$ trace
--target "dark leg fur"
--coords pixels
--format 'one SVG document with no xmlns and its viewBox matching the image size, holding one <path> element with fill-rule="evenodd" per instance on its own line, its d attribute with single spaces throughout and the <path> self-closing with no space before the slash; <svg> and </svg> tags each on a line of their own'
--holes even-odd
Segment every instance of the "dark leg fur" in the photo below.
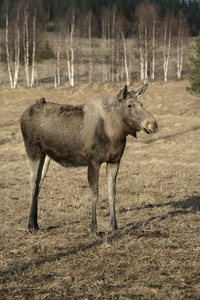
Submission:
<svg viewBox="0 0 200 300">
<path fill-rule="evenodd" d="M 98 231 L 96 213 L 96 207 L 98 199 L 98 188 L 99 172 L 100 166 L 94 162 L 93 161 L 89 163 L 88 170 L 88 180 L 91 192 L 91 204 L 92 208 L 91 217 L 91 221 L 90 228 L 93 233 Z"/>
<path fill-rule="evenodd" d="M 107 183 L 108 195 L 110 210 L 110 231 L 112 232 L 118 229 L 117 222 L 115 214 L 115 210 L 116 192 L 116 180 L 119 167 L 119 163 L 108 163 L 107 166 Z"/>
<path fill-rule="evenodd" d="M 40 158 L 41 159 L 37 159 L 33 160 L 29 159 L 30 175 L 30 210 L 28 222 L 28 229 L 30 232 L 35 231 L 39 229 L 37 221 L 37 215 L 38 197 L 40 189 L 40 184 L 42 176 L 42 171 L 44 164 L 45 158 L 45 154 L 42 154 Z"/>
</svg>

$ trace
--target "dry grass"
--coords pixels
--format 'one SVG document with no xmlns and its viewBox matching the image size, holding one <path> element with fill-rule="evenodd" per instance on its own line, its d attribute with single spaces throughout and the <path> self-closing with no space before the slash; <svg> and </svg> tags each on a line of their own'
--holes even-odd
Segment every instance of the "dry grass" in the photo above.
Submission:
<svg viewBox="0 0 200 300">
<path fill-rule="evenodd" d="M 138 133 L 138 140 L 128 138 L 127 148 L 123 157 L 118 178 L 117 214 L 119 229 L 114 235 L 108 232 L 109 213 L 106 189 L 105 166 L 102 166 L 100 181 L 100 198 L 98 206 L 98 222 L 102 237 L 91 236 L 88 232 L 90 217 L 90 203 L 88 199 L 86 168 L 65 169 L 52 162 L 39 199 L 39 219 L 40 231 L 36 234 L 27 234 L 26 227 L 29 205 L 29 175 L 22 138 L 19 126 L 19 119 L 24 109 L 43 95 L 47 100 L 65 103 L 82 103 L 88 98 L 99 93 L 115 94 L 121 86 L 84 86 L 72 89 L 66 86 L 56 90 L 40 88 L 29 90 L 19 88 L 14 91 L 1 88 L 0 133 L 0 194 L 0 236 L 0 299 L 156 299 L 200 299 L 200 159 L 199 144 L 200 122 L 200 101 L 185 91 L 186 81 L 164 84 L 152 83 L 143 98 L 144 106 L 157 117 L 160 132 L 150 137 L 142 133 Z"/>
</svg>

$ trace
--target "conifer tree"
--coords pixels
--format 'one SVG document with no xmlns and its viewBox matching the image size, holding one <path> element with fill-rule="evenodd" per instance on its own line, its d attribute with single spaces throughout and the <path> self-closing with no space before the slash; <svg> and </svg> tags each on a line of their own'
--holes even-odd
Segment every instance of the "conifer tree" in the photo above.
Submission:
<svg viewBox="0 0 200 300">
<path fill-rule="evenodd" d="M 187 90 L 191 92 L 200 96 L 200 32 L 197 38 L 196 37 L 195 43 L 193 46 L 194 53 L 189 59 L 189 64 L 187 64 L 187 68 L 189 69 L 190 77 L 190 87 L 187 87 Z"/>
</svg>

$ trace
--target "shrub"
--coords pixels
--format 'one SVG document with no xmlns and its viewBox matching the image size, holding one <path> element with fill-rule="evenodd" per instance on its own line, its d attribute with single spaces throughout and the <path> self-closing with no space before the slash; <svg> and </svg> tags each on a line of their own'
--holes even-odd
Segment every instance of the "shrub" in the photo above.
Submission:
<svg viewBox="0 0 200 300">
<path fill-rule="evenodd" d="M 41 49 L 40 48 L 39 52 L 37 56 L 37 58 L 40 62 L 40 60 L 47 60 L 53 58 L 54 58 L 54 54 L 53 49 L 50 44 L 48 40 L 46 40 L 43 45 Z"/>
</svg>

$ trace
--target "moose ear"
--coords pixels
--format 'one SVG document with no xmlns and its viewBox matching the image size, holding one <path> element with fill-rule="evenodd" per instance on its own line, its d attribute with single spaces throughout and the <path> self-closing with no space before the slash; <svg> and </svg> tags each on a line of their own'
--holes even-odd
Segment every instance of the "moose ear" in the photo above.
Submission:
<svg viewBox="0 0 200 300">
<path fill-rule="evenodd" d="M 147 88 L 148 84 L 146 84 L 142 86 L 138 88 L 137 88 L 130 92 L 130 94 L 134 94 L 135 97 L 138 98 L 143 95 Z"/>
<path fill-rule="evenodd" d="M 120 102 L 124 99 L 125 99 L 128 93 L 127 87 L 125 84 L 124 88 L 119 91 L 116 97 L 119 102 Z"/>
</svg>

